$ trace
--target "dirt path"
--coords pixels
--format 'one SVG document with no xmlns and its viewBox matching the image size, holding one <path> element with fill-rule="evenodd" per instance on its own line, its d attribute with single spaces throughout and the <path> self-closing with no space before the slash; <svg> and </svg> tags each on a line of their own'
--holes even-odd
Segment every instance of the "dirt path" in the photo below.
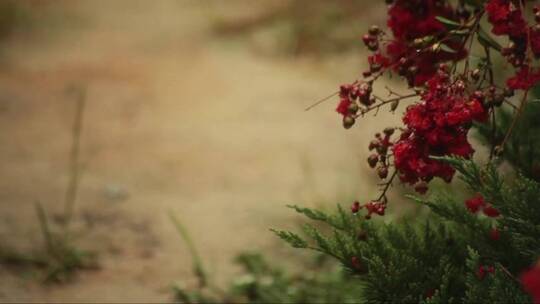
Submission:
<svg viewBox="0 0 540 304">
<path fill-rule="evenodd" d="M 102 270 L 83 273 L 67 285 L 45 287 L 19 274 L 0 268 L 0 301 L 72 301 L 141 302 L 170 300 L 169 285 L 176 280 L 191 281 L 189 254 L 166 215 L 173 211 L 190 230 L 205 260 L 221 284 L 236 270 L 229 260 L 239 251 L 248 249 L 278 255 L 288 251 L 267 232 L 269 227 L 291 227 L 294 216 L 283 205 L 290 203 L 310 205 L 325 202 L 348 202 L 354 197 L 375 191 L 367 188 L 371 177 L 364 163 L 365 145 L 377 128 L 384 125 L 384 115 L 362 121 L 366 125 L 351 132 L 343 131 L 330 103 L 306 113 L 302 110 L 317 98 L 335 90 L 336 84 L 346 81 L 359 70 L 360 61 L 354 58 L 319 62 L 265 58 L 253 53 L 241 43 L 221 41 L 208 34 L 209 16 L 203 1 L 116 1 L 94 0 L 71 3 L 70 10 L 82 17 L 64 31 L 41 29 L 40 35 L 11 42 L 5 51 L 6 66 L 0 73 L 0 238 L 21 248 L 30 248 L 40 242 L 33 206 L 38 199 L 52 212 L 59 212 L 67 179 L 67 159 L 74 102 L 65 89 L 75 84 L 87 87 L 88 101 L 84 125 L 82 155 L 85 169 L 77 209 L 76 228 L 85 234 L 80 240 L 81 247 L 99 251 Z"/>
</svg>

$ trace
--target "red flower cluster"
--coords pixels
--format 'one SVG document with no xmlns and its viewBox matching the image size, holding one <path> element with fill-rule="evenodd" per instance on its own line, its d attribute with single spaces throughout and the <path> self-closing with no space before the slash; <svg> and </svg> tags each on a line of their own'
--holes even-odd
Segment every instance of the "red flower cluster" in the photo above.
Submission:
<svg viewBox="0 0 540 304">
<path fill-rule="evenodd" d="M 359 258 L 355 256 L 354 255 L 351 259 L 351 264 L 354 268 L 355 269 L 361 269 L 362 267 L 362 263 L 361 263 Z"/>
<path fill-rule="evenodd" d="M 485 202 L 484 198 L 479 194 L 472 198 L 465 201 L 466 208 L 472 213 L 476 213 L 481 210 L 482 210 L 485 215 L 489 217 L 493 217 L 494 218 L 499 216 L 500 212 L 495 208 L 489 204 Z"/>
<path fill-rule="evenodd" d="M 340 101 L 336 111 L 343 116 L 343 126 L 348 129 L 353 126 L 357 118 L 388 105 L 391 111 L 395 111 L 403 100 L 420 97 L 420 101 L 408 106 L 403 119 L 405 128 L 387 128 L 383 133 L 377 133 L 369 148 L 372 153 L 367 160 L 370 167 L 376 169 L 379 177 L 385 181 L 381 196 L 374 203 L 386 206 L 386 192 L 396 176 L 404 183 L 414 186 L 416 192 L 425 193 L 431 180 L 437 176 L 449 183 L 456 172 L 449 164 L 435 160 L 432 156 L 456 156 L 469 159 L 475 151 L 468 140 L 468 134 L 473 122 L 485 122 L 491 113 L 495 117 L 495 109 L 503 105 L 516 89 L 527 90 L 540 82 L 540 68 L 532 65 L 531 53 L 540 58 L 540 7 L 533 8 L 536 24 L 531 27 L 524 18 L 524 12 L 527 2 L 522 0 L 486 0 L 484 8 L 461 1 L 454 6 L 448 0 L 392 0 L 389 7 L 387 23 L 392 35 L 388 38 L 386 32 L 373 25 L 361 39 L 372 53 L 368 58 L 370 69 L 363 73 L 363 79 L 340 87 Z M 401 94 L 388 89 L 391 98 L 386 100 L 372 94 L 373 83 L 386 72 L 395 72 L 408 81 L 412 94 Z M 507 80 L 507 86 L 502 88 L 497 85 L 489 53 L 490 48 L 498 50 L 517 70 L 516 75 Z M 457 63 L 466 57 L 476 38 L 486 47 L 486 57 L 473 68 L 469 60 L 463 66 L 463 72 Z M 506 47 L 500 48 L 481 31 L 480 24 L 486 14 L 494 34 L 507 36 L 511 43 Z M 475 213 L 481 210 L 488 217 L 499 217 L 499 211 L 480 199 L 468 201 L 467 205 L 470 211 Z M 365 206 L 369 214 L 383 214 L 385 209 L 359 204 L 353 207 L 355 213 Z M 500 142 L 493 136 L 490 157 L 495 157 L 497 144 L 503 147 L 507 136 Z M 454 62 L 451 78 L 445 62 Z"/>
<path fill-rule="evenodd" d="M 495 227 L 494 227 L 490 230 L 490 234 L 489 235 L 490 239 L 494 241 L 498 241 L 500 238 L 500 231 Z"/>
<path fill-rule="evenodd" d="M 510 88 L 515 89 L 527 90 L 536 84 L 540 81 L 540 70 L 534 71 L 530 64 L 530 60 L 527 56 L 527 51 L 529 47 L 536 57 L 540 57 L 540 28 L 538 25 L 534 26 L 529 26 L 523 16 L 521 5 L 518 1 L 506 0 L 489 0 L 486 6 L 486 11 L 488 15 L 488 21 L 493 25 L 492 33 L 499 35 L 506 35 L 511 42 L 510 45 L 502 50 L 502 54 L 507 58 L 510 63 L 520 69 L 515 76 L 507 80 L 507 84 Z M 540 9 L 536 6 L 533 10 L 537 23 L 540 21 Z"/>
<path fill-rule="evenodd" d="M 342 85 L 339 92 L 340 102 L 335 110 L 343 116 L 343 123 L 344 127 L 348 129 L 354 125 L 357 113 L 360 109 L 360 106 L 364 107 L 368 107 L 376 102 L 375 97 L 371 95 L 372 89 L 371 83 L 356 83 L 350 84 Z"/>
<path fill-rule="evenodd" d="M 526 90 L 532 87 L 540 81 L 540 70 L 534 71 L 527 66 L 521 69 L 516 75 L 512 77 L 507 80 L 507 85 L 512 89 L 517 89 Z"/>
<path fill-rule="evenodd" d="M 540 303 L 540 261 L 536 266 L 528 270 L 521 275 L 520 278 L 521 283 L 525 291 L 529 293 L 532 297 L 534 303 Z"/>
<path fill-rule="evenodd" d="M 467 139 L 467 134 L 473 120 L 484 121 L 487 113 L 482 104 L 484 93 L 478 92 L 469 97 L 466 93 L 464 82 L 460 80 L 452 81 L 446 71 L 447 67 L 442 64 L 437 74 L 427 82 L 428 89 L 421 96 L 422 101 L 408 107 L 403 120 L 408 129 L 393 147 L 395 166 L 398 171 L 401 181 L 412 185 L 421 181 L 428 182 L 434 177 L 439 177 L 448 182 L 453 178 L 454 170 L 448 165 L 430 158 L 430 156 L 441 156 L 452 155 L 469 158 L 474 151 Z"/>
<path fill-rule="evenodd" d="M 495 270 L 493 266 L 488 266 L 480 265 L 478 269 L 476 274 L 479 280 L 483 280 L 485 277 L 487 273 L 492 274 L 496 271 Z"/>
<path fill-rule="evenodd" d="M 439 0 L 396 0 L 389 9 L 388 27 L 392 30 L 393 39 L 387 46 L 387 66 L 392 65 L 399 74 L 407 77 L 411 85 L 421 85 L 436 73 L 438 63 L 465 58 L 466 52 L 459 41 L 449 41 L 445 43 L 455 52 L 448 52 L 438 49 L 431 48 L 431 42 L 443 36 L 447 31 L 444 25 L 435 18 L 439 16 L 443 16 L 449 19 L 454 19 L 456 14 L 454 9 L 447 3 Z"/>
<path fill-rule="evenodd" d="M 371 201 L 363 205 L 362 205 L 357 201 L 356 201 L 352 204 L 351 208 L 351 212 L 355 214 L 359 212 L 361 208 L 366 208 L 366 209 L 368 213 L 365 217 L 366 219 L 370 219 L 373 213 L 383 216 L 385 214 L 386 204 L 381 202 L 375 201 Z"/>
<path fill-rule="evenodd" d="M 486 5 L 486 11 L 488 15 L 488 20 L 493 26 L 492 32 L 497 35 L 508 35 L 512 40 L 523 39 L 526 34 L 527 24 L 524 19 L 519 4 L 516 5 L 515 1 L 507 0 L 490 0 Z"/>
</svg>

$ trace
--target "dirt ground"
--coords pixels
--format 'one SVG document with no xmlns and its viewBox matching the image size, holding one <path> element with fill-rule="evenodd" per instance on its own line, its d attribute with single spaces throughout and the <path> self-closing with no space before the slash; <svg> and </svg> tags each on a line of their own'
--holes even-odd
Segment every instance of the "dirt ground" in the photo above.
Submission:
<svg viewBox="0 0 540 304">
<path fill-rule="evenodd" d="M 84 167 L 76 210 L 74 229 L 81 233 L 78 244 L 99 254 L 100 270 L 83 272 L 66 284 L 45 286 L 27 274 L 0 267 L 0 301 L 111 302 L 162 302 L 171 300 L 170 285 L 175 281 L 192 282 L 190 255 L 167 215 L 172 211 L 187 226 L 212 274 L 220 284 L 225 284 L 237 270 L 230 260 L 241 250 L 256 250 L 282 259 L 292 252 L 268 232 L 269 227 L 294 228 L 297 218 L 284 205 L 294 203 L 310 206 L 343 203 L 375 194 L 373 175 L 365 165 L 366 146 L 375 131 L 389 123 L 385 114 L 364 119 L 352 130 L 344 131 L 334 110 L 335 100 L 307 112 L 303 109 L 319 98 L 335 91 L 338 84 L 349 81 L 365 67 L 361 55 L 315 58 L 268 56 L 240 40 L 217 38 L 208 31 L 216 15 L 234 16 L 256 14 L 277 2 L 231 1 L 228 6 L 216 1 L 122 1 L 94 0 L 61 2 L 66 15 L 75 16 L 61 25 L 46 23 L 31 34 L 13 38 L 3 46 L 0 76 L 0 239 L 23 250 L 39 246 L 41 241 L 33 203 L 40 201 L 51 214 L 60 212 L 68 177 L 68 157 L 75 104 L 68 88 L 81 85 L 88 91 L 82 138 L 81 160 Z"/>
</svg>

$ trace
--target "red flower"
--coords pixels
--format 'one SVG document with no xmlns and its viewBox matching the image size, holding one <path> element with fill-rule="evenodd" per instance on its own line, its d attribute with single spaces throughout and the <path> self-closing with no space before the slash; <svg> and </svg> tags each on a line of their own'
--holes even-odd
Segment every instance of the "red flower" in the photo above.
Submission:
<svg viewBox="0 0 540 304">
<path fill-rule="evenodd" d="M 358 213 L 361 208 L 362 208 L 359 203 L 360 202 L 356 201 L 352 204 L 351 208 L 351 212 L 354 213 Z"/>
<path fill-rule="evenodd" d="M 452 53 L 442 51 L 438 52 L 431 52 L 428 45 L 419 48 L 413 43 L 416 38 L 430 37 L 440 37 L 444 35 L 447 30 L 443 24 L 437 20 L 436 16 L 442 16 L 449 19 L 454 19 L 456 14 L 454 9 L 446 3 L 436 0 L 397 0 L 389 7 L 388 14 L 388 26 L 392 31 L 393 39 L 387 46 L 386 50 L 388 59 L 395 71 L 406 70 L 412 66 L 417 70 L 415 74 L 407 76 L 409 83 L 416 85 L 422 85 L 436 73 L 438 64 L 445 61 L 461 59 L 465 57 L 466 52 L 460 43 L 452 41 L 447 42 L 448 46 L 457 51 Z M 400 61 L 406 58 L 406 64 Z"/>
<path fill-rule="evenodd" d="M 537 30 L 533 28 L 530 31 L 531 44 L 531 48 L 536 57 L 540 56 L 540 30 Z"/>
<path fill-rule="evenodd" d="M 363 206 L 368 210 L 368 212 L 367 216 L 371 217 L 371 214 L 375 213 L 376 214 L 381 215 L 381 216 L 385 214 L 386 205 L 383 203 L 375 201 L 372 201 L 367 203 Z"/>
<path fill-rule="evenodd" d="M 490 232 L 490 236 L 489 234 L 491 240 L 496 241 L 500 239 L 500 234 L 499 230 L 495 227 L 493 227 Z"/>
<path fill-rule="evenodd" d="M 480 265 L 478 269 L 477 270 L 476 274 L 479 280 L 483 280 L 485 278 L 486 274 L 493 274 L 495 270 L 493 266 L 489 266 Z"/>
<path fill-rule="evenodd" d="M 472 121 L 485 119 L 487 112 L 477 98 L 466 96 L 465 90 L 459 88 L 458 82 L 452 82 L 443 66 L 438 73 L 427 82 L 428 89 L 421 97 L 421 102 L 408 107 L 403 119 L 407 129 L 402 137 L 393 146 L 395 166 L 398 171 L 401 181 L 413 185 L 420 181 L 428 182 L 435 177 L 439 177 L 448 182 L 453 178 L 454 170 L 448 165 L 432 159 L 432 155 L 438 156 L 451 155 L 469 158 L 474 151 L 468 141 L 467 134 Z"/>
<path fill-rule="evenodd" d="M 516 89 L 527 90 L 537 84 L 540 80 L 540 71 L 534 72 L 531 68 L 527 67 L 523 67 L 515 76 L 507 80 L 507 85 L 512 89 Z"/>
<path fill-rule="evenodd" d="M 351 265 L 352 265 L 354 269 L 358 270 L 362 268 L 362 264 L 359 258 L 355 256 L 354 255 L 351 259 Z"/>
<path fill-rule="evenodd" d="M 532 296 L 534 303 L 540 303 L 540 263 L 534 267 L 521 274 L 520 279 L 522 285 L 524 290 Z"/>
<path fill-rule="evenodd" d="M 493 26 L 492 32 L 497 35 L 508 35 L 512 38 L 521 37 L 525 36 L 527 25 L 523 17 L 522 12 L 519 7 L 515 5 L 512 1 L 506 0 L 489 0 L 486 6 L 486 11 L 488 15 L 488 20 Z"/>
<path fill-rule="evenodd" d="M 498 217 L 500 214 L 500 212 L 496 209 L 490 205 L 486 205 L 488 206 L 484 207 L 483 212 L 486 216 L 491 217 Z"/>
<path fill-rule="evenodd" d="M 336 112 L 340 113 L 341 115 L 346 116 L 348 113 L 348 109 L 350 105 L 353 102 L 348 98 L 342 98 L 336 109 Z"/>
<path fill-rule="evenodd" d="M 468 210 L 472 213 L 476 213 L 482 208 L 486 205 L 486 204 L 483 197 L 479 194 L 474 197 L 470 199 L 465 201 L 465 204 Z"/>
</svg>

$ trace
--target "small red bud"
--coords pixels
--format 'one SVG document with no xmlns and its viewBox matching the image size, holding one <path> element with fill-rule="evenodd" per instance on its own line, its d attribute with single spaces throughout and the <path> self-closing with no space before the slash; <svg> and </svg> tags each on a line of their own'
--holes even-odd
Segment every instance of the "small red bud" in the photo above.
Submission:
<svg viewBox="0 0 540 304">
<path fill-rule="evenodd" d="M 357 258 L 359 257 L 353 256 L 351 259 L 351 263 L 354 268 L 357 269 L 361 267 L 361 264 L 359 259 Z"/>
<path fill-rule="evenodd" d="M 358 213 L 358 212 L 361 208 L 360 203 L 357 201 L 355 201 L 351 206 L 351 212 L 354 213 Z"/>
<path fill-rule="evenodd" d="M 493 227 L 490 232 L 489 236 L 491 240 L 496 241 L 500 239 L 500 234 L 499 230 L 495 227 Z"/>
<path fill-rule="evenodd" d="M 485 266 L 481 265 L 480 265 L 477 270 L 476 275 L 479 280 L 483 280 L 485 278 L 486 274 L 486 270 L 487 270 Z"/>
<path fill-rule="evenodd" d="M 379 156 L 376 154 L 371 154 L 368 158 L 368 163 L 371 168 L 375 168 L 379 160 Z"/>
<path fill-rule="evenodd" d="M 395 129 L 393 128 L 387 127 L 389 128 L 385 128 L 383 131 L 383 133 L 387 135 L 387 136 L 391 136 L 394 133 Z"/>
<path fill-rule="evenodd" d="M 473 93 L 472 97 L 480 101 L 484 101 L 483 100 L 485 96 L 483 92 L 478 90 Z"/>
<path fill-rule="evenodd" d="M 416 184 L 414 188 L 416 192 L 421 193 L 419 194 L 424 194 L 426 193 L 428 189 L 428 185 L 425 181 L 421 181 Z"/>
<path fill-rule="evenodd" d="M 486 216 L 491 217 L 498 217 L 500 214 L 500 212 L 495 208 L 490 205 L 484 207 L 483 212 Z"/>
<path fill-rule="evenodd" d="M 377 140 L 372 140 L 369 145 L 369 147 L 368 147 L 370 151 L 378 148 L 380 144 L 381 143 Z"/>
<path fill-rule="evenodd" d="M 362 37 L 362 39 L 364 43 L 364 44 L 368 45 L 373 39 L 373 37 L 372 36 L 368 34 L 364 34 Z"/>
<path fill-rule="evenodd" d="M 378 176 L 382 179 L 385 179 L 388 175 L 388 169 L 385 167 L 380 167 L 377 171 Z"/>
</svg>

